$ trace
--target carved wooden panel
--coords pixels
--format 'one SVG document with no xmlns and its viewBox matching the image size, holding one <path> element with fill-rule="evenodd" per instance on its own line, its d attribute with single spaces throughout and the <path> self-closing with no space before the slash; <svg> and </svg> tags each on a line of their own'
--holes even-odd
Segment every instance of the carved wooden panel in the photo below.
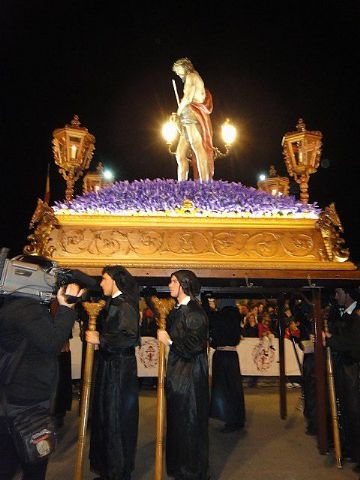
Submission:
<svg viewBox="0 0 360 480">
<path fill-rule="evenodd" d="M 298 232 L 294 232 L 283 230 L 276 231 L 253 229 L 248 231 L 224 230 L 215 230 L 173 229 L 169 231 L 160 229 L 93 228 L 61 228 L 53 233 L 53 237 L 49 242 L 56 258 L 80 256 L 86 258 L 96 257 L 117 258 L 121 261 L 133 258 L 153 263 L 158 261 L 179 259 L 183 257 L 188 261 L 192 258 L 197 262 L 202 259 L 211 262 L 231 260 L 281 260 L 289 262 L 308 261 L 325 261 L 321 251 L 321 236 L 318 230 Z"/>
<path fill-rule="evenodd" d="M 257 219 L 177 217 L 172 218 L 121 216 L 94 216 L 88 215 L 76 216 L 56 215 L 56 227 L 52 231 L 44 247 L 60 264 L 70 267 L 86 267 L 96 269 L 108 264 L 120 264 L 132 268 L 161 269 L 166 270 L 171 266 L 217 270 L 246 268 L 257 269 L 313 269 L 325 270 L 340 268 L 335 255 L 330 256 L 328 246 L 325 242 L 323 230 L 315 219 L 273 218 L 265 218 Z M 341 264 L 343 269 L 352 269 L 356 266 L 346 261 Z"/>
</svg>

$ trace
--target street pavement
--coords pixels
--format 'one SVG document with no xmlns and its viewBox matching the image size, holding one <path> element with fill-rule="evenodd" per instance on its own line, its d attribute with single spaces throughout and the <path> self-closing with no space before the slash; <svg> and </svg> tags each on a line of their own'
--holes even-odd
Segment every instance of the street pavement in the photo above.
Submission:
<svg viewBox="0 0 360 480">
<path fill-rule="evenodd" d="M 359 478 L 359 474 L 354 473 L 352 463 L 344 463 L 341 469 L 337 467 L 332 453 L 320 455 L 317 448 L 316 438 L 305 434 L 305 423 L 302 411 L 301 389 L 295 388 L 287 391 L 287 420 L 281 420 L 279 414 L 279 394 L 276 380 L 262 380 L 255 388 L 245 387 L 245 397 L 247 420 L 244 430 L 228 433 L 221 433 L 223 425 L 221 421 L 210 419 L 209 423 L 211 480 L 321 480 L 354 480 Z M 140 392 L 140 416 L 138 445 L 135 470 L 131 480 L 154 480 L 156 406 L 156 390 L 142 388 Z M 71 412 L 67 413 L 64 425 L 59 431 L 59 444 L 49 463 L 46 480 L 71 480 L 74 476 L 79 418 L 78 398 L 74 398 Z M 97 476 L 89 471 L 88 446 L 87 441 L 84 465 L 83 480 L 91 480 Z M 164 468 L 163 480 L 169 479 Z"/>
</svg>

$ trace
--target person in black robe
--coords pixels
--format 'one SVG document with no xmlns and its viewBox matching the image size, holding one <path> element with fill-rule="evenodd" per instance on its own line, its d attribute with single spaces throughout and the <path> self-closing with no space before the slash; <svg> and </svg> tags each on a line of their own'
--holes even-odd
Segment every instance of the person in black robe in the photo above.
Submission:
<svg viewBox="0 0 360 480">
<path fill-rule="evenodd" d="M 346 386 L 349 378 L 346 373 L 348 361 L 347 354 L 341 351 L 331 348 L 331 355 L 336 401 L 337 417 L 338 421 L 342 455 L 345 460 L 349 460 L 351 456 L 351 444 L 349 440 L 349 428 L 350 424 L 346 407 L 346 400 L 347 390 Z M 344 315 L 344 305 L 339 305 L 335 298 L 335 290 L 329 302 L 325 308 L 324 312 L 327 319 L 328 329 L 332 336 L 337 336 L 342 337 L 346 332 L 348 325 L 348 315 Z M 332 417 L 330 405 L 328 401 L 327 410 L 327 421 L 328 445 L 333 448 L 333 440 Z"/>
<path fill-rule="evenodd" d="M 241 315 L 233 300 L 229 299 L 231 304 L 223 306 L 218 316 L 210 327 L 211 335 L 211 345 L 215 350 L 212 359 L 212 379 L 210 413 L 210 417 L 219 419 L 225 423 L 225 427 L 220 431 L 224 433 L 236 431 L 243 428 L 245 423 L 245 407 L 243 385 L 239 362 L 238 354 L 236 348 L 240 341 L 241 333 Z"/>
<path fill-rule="evenodd" d="M 167 371 L 165 385 L 167 404 L 166 462 L 168 475 L 176 480 L 208 480 L 209 476 L 208 469 L 208 431 L 209 397 L 207 345 L 208 341 L 208 318 L 201 305 L 195 298 L 200 292 L 200 284 L 194 273 L 188 270 L 179 270 L 171 275 L 169 286 L 171 296 L 177 300 L 177 304 L 168 316 L 167 331 L 158 329 L 158 340 L 170 347 L 167 364 Z"/>
<path fill-rule="evenodd" d="M 341 315 L 341 321 L 337 320 L 337 331 L 333 325 L 332 333 L 324 333 L 326 345 L 330 347 L 332 351 L 341 354 L 341 366 L 339 360 L 336 365 L 335 376 L 335 387 L 338 389 L 336 393 L 339 400 L 341 412 L 341 422 L 345 428 L 344 429 L 345 442 L 344 449 L 346 455 L 356 464 L 355 468 L 358 473 L 360 470 L 360 346 L 360 301 L 359 289 L 354 287 L 335 288 L 335 299 L 340 307 L 344 310 Z M 339 374 L 340 369 L 341 377 Z"/>
<path fill-rule="evenodd" d="M 140 344 L 139 323 L 139 298 L 138 289 L 135 280 L 125 268 L 120 266 L 108 266 L 103 269 L 101 287 L 104 293 L 111 298 L 107 306 L 107 315 L 103 317 L 103 324 L 100 332 L 86 331 L 86 341 L 95 345 L 99 345 L 99 354 L 92 410 L 90 453 L 90 464 L 91 470 L 99 474 L 101 479 L 112 480 L 130 480 L 134 468 L 138 429 L 138 417 L 139 413 L 137 367 L 135 352 L 135 347 Z"/>
</svg>

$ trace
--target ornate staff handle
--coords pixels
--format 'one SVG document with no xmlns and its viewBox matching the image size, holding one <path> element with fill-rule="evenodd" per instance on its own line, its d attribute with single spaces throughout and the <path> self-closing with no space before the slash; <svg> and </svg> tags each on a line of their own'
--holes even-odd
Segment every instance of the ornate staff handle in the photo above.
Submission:
<svg viewBox="0 0 360 480">
<path fill-rule="evenodd" d="M 86 352 L 81 395 L 80 422 L 79 424 L 77 450 L 75 469 L 74 480 L 81 480 L 83 476 L 84 456 L 86 437 L 87 424 L 89 408 L 92 379 L 92 375 L 94 354 L 94 344 L 87 343 L 86 348 Z M 89 316 L 89 321 L 88 330 L 92 331 L 96 331 L 96 321 L 99 314 L 106 302 L 103 299 L 98 302 L 83 302 L 82 304 Z"/>
<path fill-rule="evenodd" d="M 338 414 L 337 407 L 335 386 L 331 353 L 331 348 L 328 346 L 326 346 L 326 362 L 328 385 L 329 400 L 330 406 L 334 447 L 336 463 L 338 468 L 342 468 L 341 460 L 342 456 L 339 428 Z M 330 306 L 326 306 L 324 310 L 323 315 L 324 329 L 325 333 L 329 333 L 328 324 L 328 318 L 330 311 Z"/>
<path fill-rule="evenodd" d="M 162 480 L 163 470 L 163 446 L 164 442 L 163 438 L 164 428 L 164 416 L 165 396 L 164 388 L 165 366 L 165 345 L 161 342 L 159 342 L 158 384 L 157 389 L 157 410 L 156 433 L 155 471 L 155 480 Z M 173 307 L 175 303 L 173 299 L 160 299 L 154 296 L 150 298 L 159 314 L 159 316 L 157 321 L 159 329 L 166 329 L 166 319 L 168 314 Z"/>
</svg>

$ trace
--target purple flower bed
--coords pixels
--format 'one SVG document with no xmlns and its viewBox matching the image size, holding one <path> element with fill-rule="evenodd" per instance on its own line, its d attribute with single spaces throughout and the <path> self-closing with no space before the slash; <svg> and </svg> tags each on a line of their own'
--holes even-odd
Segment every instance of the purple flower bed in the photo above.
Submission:
<svg viewBox="0 0 360 480">
<path fill-rule="evenodd" d="M 193 180 L 181 182 L 171 179 L 158 179 L 152 180 L 147 179 L 131 181 L 119 181 L 108 187 L 102 189 L 97 193 L 90 193 L 78 196 L 70 202 L 55 202 L 54 210 L 59 213 L 78 214 L 118 214 L 122 215 L 157 214 L 171 215 L 182 209 L 184 200 L 191 200 L 194 214 L 200 216 L 224 216 L 229 215 L 258 217 L 265 216 L 278 216 L 317 217 L 321 209 L 316 203 L 304 205 L 293 196 L 273 196 L 252 187 L 246 187 L 239 183 L 219 180 L 205 183 Z"/>
</svg>

